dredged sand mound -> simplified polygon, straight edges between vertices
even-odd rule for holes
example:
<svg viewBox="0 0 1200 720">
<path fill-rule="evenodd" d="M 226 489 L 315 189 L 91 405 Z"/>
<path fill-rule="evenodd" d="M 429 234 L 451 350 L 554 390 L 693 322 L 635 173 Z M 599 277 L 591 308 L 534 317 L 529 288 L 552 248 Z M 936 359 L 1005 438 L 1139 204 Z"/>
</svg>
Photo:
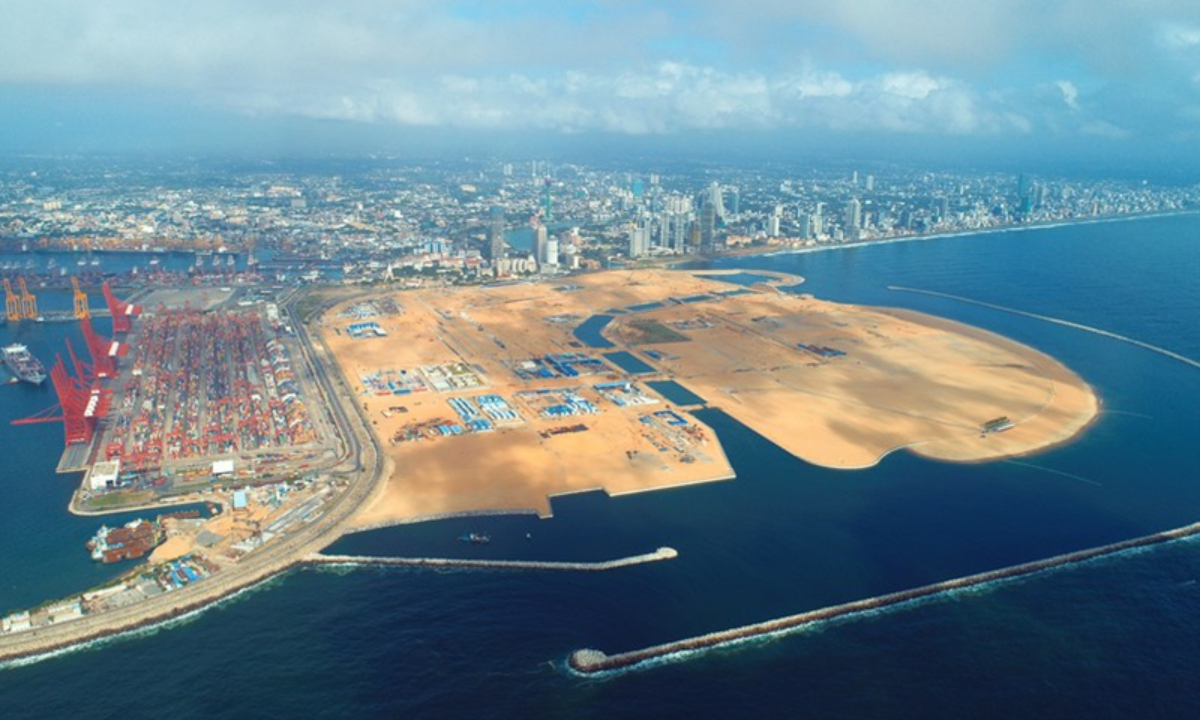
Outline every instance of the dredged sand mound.
<svg viewBox="0 0 1200 720">
<path fill-rule="evenodd" d="M 1098 400 L 1084 381 L 1050 356 L 992 333 L 913 312 L 836 304 L 777 290 L 784 277 L 737 294 L 733 285 L 683 272 L 644 270 L 599 273 L 547 283 L 425 290 L 386 294 L 388 313 L 371 317 L 387 335 L 351 339 L 348 326 L 364 320 L 347 311 L 362 299 L 332 308 L 321 320 L 321 333 L 368 413 L 393 464 L 389 482 L 356 519 L 358 526 L 455 512 L 530 509 L 547 514 L 549 495 L 601 487 L 615 494 L 731 477 L 732 470 L 711 430 L 659 397 L 659 404 L 617 407 L 593 390 L 597 383 L 650 378 L 674 380 L 798 457 L 836 469 L 869 466 L 897 447 L 948 461 L 980 461 L 1030 453 L 1070 439 L 1084 429 L 1098 411 Z M 655 369 L 650 376 L 632 377 L 611 363 L 579 377 L 520 377 L 519 369 L 548 354 L 578 352 L 594 357 L 626 349 Z M 428 426 L 459 421 L 448 400 L 498 393 L 520 416 L 483 433 L 442 436 Z M 415 392 L 394 396 L 362 381 L 373 374 L 397 379 L 453 367 L 478 386 L 435 388 L 433 382 L 415 382 Z M 546 418 L 530 393 L 571 391 L 595 404 L 599 414 Z M 595 314 L 615 315 L 603 335 L 617 347 L 601 350 L 585 347 L 571 331 Z M 687 434 L 647 415 L 669 408 L 687 420 Z M 1006 416 L 1013 426 L 1004 432 L 982 432 L 987 421 Z M 550 431 L 574 424 L 586 425 L 585 431 L 552 435 Z"/>
</svg>

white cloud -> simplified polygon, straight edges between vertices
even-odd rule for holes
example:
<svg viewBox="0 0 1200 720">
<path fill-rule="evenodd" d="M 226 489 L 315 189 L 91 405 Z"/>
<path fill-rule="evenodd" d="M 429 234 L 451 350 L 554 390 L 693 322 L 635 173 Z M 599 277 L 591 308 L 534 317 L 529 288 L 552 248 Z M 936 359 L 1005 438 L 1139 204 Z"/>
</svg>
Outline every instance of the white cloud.
<svg viewBox="0 0 1200 720">
<path fill-rule="evenodd" d="M 440 76 L 421 82 L 378 81 L 353 88 L 291 96 L 276 93 L 227 95 L 216 100 L 250 112 L 267 109 L 318 118 L 493 129 L 539 128 L 563 132 L 598 131 L 637 134 L 658 134 L 697 129 L 781 128 L 959 134 L 1028 131 L 1028 122 L 974 93 L 968 86 L 953 80 L 916 71 L 884 74 L 852 81 L 836 73 L 806 68 L 778 76 L 755 72 L 731 73 L 708 67 L 670 61 L 642 71 L 629 70 L 615 74 L 572 72 L 536 79 L 517 73 L 499 77 Z"/>
<path fill-rule="evenodd" d="M 476 128 L 526 128 L 654 134 L 692 129 L 783 128 L 976 134 L 1076 131 L 1092 121 L 1137 129 L 1129 117 L 1140 103 L 1120 101 L 1138 82 L 1193 97 L 1197 83 L 1192 48 L 1200 47 L 1200 5 L 1193 0 L 1146 0 L 1099 3 L 1089 0 L 743 0 L 671 0 L 650 4 L 598 0 L 578 16 L 568 11 L 573 0 L 452 4 L 429 0 L 342 0 L 326 3 L 220 0 L 191 3 L 129 0 L 83 3 L 71 0 L 6 0 L 0 19 L 0 85 L 125 88 L 166 92 L 237 111 L 412 125 Z M 1120 120 L 1098 116 L 1105 89 L 1108 107 Z M 1076 83 L 1089 89 L 1084 103 Z"/>
<path fill-rule="evenodd" d="M 1192 26 L 1171 23 L 1164 26 L 1160 32 L 1159 42 L 1170 49 L 1183 49 L 1195 47 L 1200 44 L 1200 28 Z"/>
<path fill-rule="evenodd" d="M 1055 84 L 1060 91 L 1062 95 L 1063 102 L 1072 110 L 1079 110 L 1078 100 L 1079 92 L 1076 86 L 1068 80 L 1058 80 Z"/>
</svg>

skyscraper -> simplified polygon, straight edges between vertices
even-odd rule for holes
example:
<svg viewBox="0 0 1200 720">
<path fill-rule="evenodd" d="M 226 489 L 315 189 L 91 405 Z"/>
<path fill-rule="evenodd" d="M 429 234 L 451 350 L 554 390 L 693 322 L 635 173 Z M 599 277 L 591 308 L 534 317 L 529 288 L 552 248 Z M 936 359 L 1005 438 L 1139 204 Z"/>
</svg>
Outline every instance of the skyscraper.
<svg viewBox="0 0 1200 720">
<path fill-rule="evenodd" d="M 857 238 L 861 226 L 862 216 L 861 202 L 856 198 L 851 198 L 846 205 L 844 222 L 846 235 L 853 238 Z"/>
<path fill-rule="evenodd" d="M 772 214 L 767 220 L 765 231 L 768 237 L 775 238 L 779 237 L 780 233 L 780 223 L 781 219 L 778 214 Z"/>
<path fill-rule="evenodd" d="M 489 235 L 487 249 L 487 259 L 494 265 L 504 257 L 505 251 L 504 224 L 504 213 L 502 208 L 498 206 L 492 206 L 490 212 Z"/>
<path fill-rule="evenodd" d="M 700 253 L 705 254 L 714 252 L 716 247 L 716 228 L 717 208 L 711 197 L 701 206 L 699 219 L 700 245 Z"/>
<path fill-rule="evenodd" d="M 635 226 L 631 230 L 628 237 L 628 256 L 632 258 L 640 257 L 649 254 L 650 244 L 650 232 L 649 227 L 644 220 L 639 220 Z"/>
<path fill-rule="evenodd" d="M 724 204 L 722 191 L 720 185 L 714 181 L 699 197 L 701 206 L 708 205 L 712 206 L 716 219 L 724 222 L 726 218 L 726 209 Z"/>
<path fill-rule="evenodd" d="M 539 265 L 543 265 L 548 262 L 547 257 L 548 233 L 546 226 L 538 222 L 536 218 L 533 221 L 532 233 L 533 237 L 532 249 L 535 260 Z"/>
</svg>

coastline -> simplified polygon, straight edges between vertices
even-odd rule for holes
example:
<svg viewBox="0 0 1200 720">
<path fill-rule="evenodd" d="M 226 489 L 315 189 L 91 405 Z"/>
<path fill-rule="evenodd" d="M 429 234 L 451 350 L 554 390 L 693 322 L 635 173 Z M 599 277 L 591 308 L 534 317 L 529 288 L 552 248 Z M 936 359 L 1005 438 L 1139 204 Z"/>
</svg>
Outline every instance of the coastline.
<svg viewBox="0 0 1200 720">
<path fill-rule="evenodd" d="M 1075 219 L 1026 224 L 1013 224 L 987 228 L 896 236 L 845 243 L 820 245 L 809 247 L 774 249 L 766 248 L 755 248 L 756 252 L 721 254 L 711 258 L 769 256 L 799 254 L 865 247 L 877 245 L 961 238 L 997 233 L 1012 233 L 1072 226 L 1130 222 L 1149 219 L 1193 215 L 1200 214 L 1200 210 L 1180 210 L 1176 211 L 1115 215 L 1092 218 Z M 686 260 L 680 262 L 690 262 L 694 260 Z"/>
<path fill-rule="evenodd" d="M 54 631 L 70 627 L 76 623 L 87 622 L 84 620 L 29 632 L 31 637 L 35 636 L 47 643 L 39 650 L 20 650 L 11 652 L 2 646 L 7 644 L 0 638 L 0 662 L 43 655 L 62 649 L 167 622 L 217 603 L 224 599 L 258 585 L 292 569 L 303 561 L 295 559 L 288 563 L 270 570 L 263 569 L 262 575 L 248 576 L 226 588 L 213 588 L 211 593 L 198 591 L 193 598 L 168 597 L 173 601 L 168 606 L 146 614 L 136 620 L 130 619 L 110 627 L 106 624 L 87 633 L 81 633 L 72 639 L 54 640 Z M 1178 213 L 1152 214 L 1070 222 L 1047 226 L 1019 226 L 1001 229 L 990 229 L 961 233 L 917 236 L 835 246 L 824 248 L 799 249 L 779 252 L 752 253 L 766 255 L 833 250 L 879 243 L 907 242 L 917 240 L 926 240 L 994 232 L 1005 232 L 1073 224 L 1089 224 L 1107 222 L 1131 221 L 1153 217 L 1181 215 L 1194 213 L 1180 212 Z M 1085 425 L 1074 434 L 1055 444 L 1068 442 L 1078 436 L 1088 425 Z M 1093 422 L 1098 415 L 1098 410 L 1087 423 Z M 408 521 L 413 522 L 437 518 L 423 518 Z M 502 511 L 497 514 L 512 514 L 512 511 Z M 150 508 L 163 507 L 168 505 L 151 505 Z M 354 413 L 365 426 L 365 422 L 357 413 Z M 64 632 L 64 637 L 73 634 Z M 201 585 L 196 587 L 208 591 Z M 376 482 L 375 491 L 380 488 Z"/>
<path fill-rule="evenodd" d="M 1053 383 L 1070 384 L 1095 402 L 1073 414 L 1074 421 L 1066 432 L 1044 441 L 1035 447 L 988 457 L 962 457 L 922 451 L 922 449 L 904 448 L 915 454 L 932 459 L 951 462 L 974 463 L 997 462 L 1013 458 L 1035 455 L 1072 442 L 1082 436 L 1098 419 L 1104 402 L 1093 386 L 1057 359 L 1032 347 L 995 332 L 957 321 L 917 311 L 900 308 L 874 308 L 879 312 L 896 317 L 907 318 L 927 326 L 943 329 L 1011 349 L 1016 355 L 1044 362 L 1049 366 L 1041 369 Z M 1057 399 L 1052 398 L 1043 409 L 1043 413 Z M 1008 436 L 1011 430 L 1001 435 L 993 435 L 993 438 Z"/>
</svg>

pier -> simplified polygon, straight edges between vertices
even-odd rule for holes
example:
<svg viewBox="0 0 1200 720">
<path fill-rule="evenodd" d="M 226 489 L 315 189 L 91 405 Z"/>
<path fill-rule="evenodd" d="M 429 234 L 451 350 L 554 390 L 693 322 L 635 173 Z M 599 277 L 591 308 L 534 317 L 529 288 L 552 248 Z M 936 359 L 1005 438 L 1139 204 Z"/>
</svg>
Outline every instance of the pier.
<svg viewBox="0 0 1200 720">
<path fill-rule="evenodd" d="M 605 571 L 671 559 L 678 557 L 678 551 L 669 547 L 661 547 L 653 552 L 614 560 L 595 562 L 495 560 L 460 558 L 415 558 L 364 556 L 328 555 L 313 553 L 304 558 L 303 563 L 314 565 L 408 566 L 452 567 L 521 570 L 577 571 L 590 572 Z"/>
<path fill-rule="evenodd" d="M 568 665 L 573 671 L 586 675 L 626 670 L 647 662 L 682 653 L 696 653 L 723 646 L 796 630 L 817 622 L 851 617 L 905 603 L 931 598 L 951 591 L 967 589 L 987 584 L 1007 581 L 1045 571 L 1074 565 L 1132 550 L 1174 541 L 1200 534 L 1200 522 L 1188 526 L 1111 544 L 910 589 L 818 609 L 767 621 L 612 655 L 593 649 L 576 650 L 568 657 Z"/>
</svg>

